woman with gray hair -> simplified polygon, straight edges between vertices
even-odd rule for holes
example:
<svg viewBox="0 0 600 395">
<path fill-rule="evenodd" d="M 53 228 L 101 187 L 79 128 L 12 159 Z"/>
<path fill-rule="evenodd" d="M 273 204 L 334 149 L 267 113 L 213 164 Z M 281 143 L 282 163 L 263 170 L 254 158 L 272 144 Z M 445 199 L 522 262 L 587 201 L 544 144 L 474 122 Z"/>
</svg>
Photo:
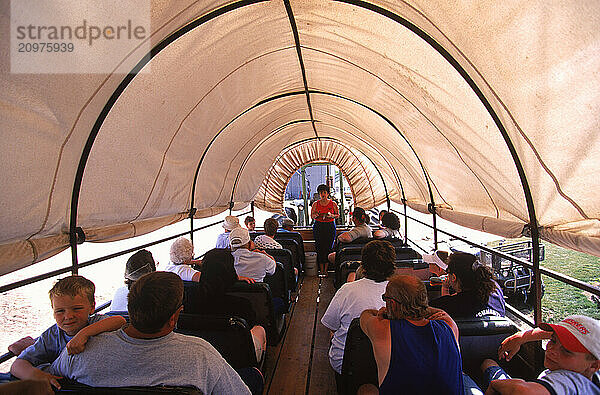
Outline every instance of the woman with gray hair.
<svg viewBox="0 0 600 395">
<path fill-rule="evenodd" d="M 183 281 L 193 281 L 198 282 L 202 273 L 192 268 L 191 264 L 202 262 L 193 260 L 194 252 L 192 241 L 184 237 L 180 237 L 173 242 L 170 249 L 170 262 L 165 266 L 164 271 L 176 273 Z"/>
</svg>

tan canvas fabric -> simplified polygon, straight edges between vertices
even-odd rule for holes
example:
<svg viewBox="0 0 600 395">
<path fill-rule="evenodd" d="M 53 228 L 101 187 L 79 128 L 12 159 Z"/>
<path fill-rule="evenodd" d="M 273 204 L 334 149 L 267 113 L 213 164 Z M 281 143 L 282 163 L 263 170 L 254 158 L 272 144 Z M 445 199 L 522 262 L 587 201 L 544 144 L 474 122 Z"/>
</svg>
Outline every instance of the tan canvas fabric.
<svg viewBox="0 0 600 395">
<path fill-rule="evenodd" d="M 148 63 L 148 71 L 135 76 L 112 105 L 93 142 L 79 194 L 77 226 L 105 241 L 129 237 L 139 228 L 146 232 L 185 215 L 193 205 L 199 218 L 227 211 L 231 201 L 237 209 L 254 201 L 271 210 L 280 210 L 285 184 L 297 166 L 321 159 L 336 162 L 351 182 L 356 201 L 368 208 L 385 201 L 385 188 L 393 201 L 401 203 L 402 193 L 411 207 L 427 208 L 431 193 L 442 217 L 462 225 L 502 235 L 516 235 L 530 219 L 515 156 L 523 166 L 544 240 L 600 256 L 600 203 L 597 170 L 600 159 L 600 28 L 600 2 L 592 1 L 507 0 L 502 2 L 446 0 L 371 1 L 368 8 L 337 1 L 291 0 L 290 5 L 298 33 L 304 76 L 287 12 L 282 0 L 245 5 L 228 1 L 152 0 L 150 45 L 155 46 L 190 23 L 202 22 L 199 26 L 174 40 Z M 125 75 L 146 53 L 134 46 L 125 58 L 106 56 L 113 65 L 113 74 L 19 74 L 10 71 L 10 41 L 0 41 L 0 128 L 3 143 L 0 164 L 2 171 L 0 242 L 0 274 L 9 272 L 64 249 L 68 243 L 71 200 L 81 153 L 99 116 Z M 11 32 L 10 1 L 0 2 L 0 24 L 4 32 Z M 72 12 L 69 7 L 56 3 L 57 12 Z M 506 131 L 504 137 L 489 110 Z"/>
</svg>

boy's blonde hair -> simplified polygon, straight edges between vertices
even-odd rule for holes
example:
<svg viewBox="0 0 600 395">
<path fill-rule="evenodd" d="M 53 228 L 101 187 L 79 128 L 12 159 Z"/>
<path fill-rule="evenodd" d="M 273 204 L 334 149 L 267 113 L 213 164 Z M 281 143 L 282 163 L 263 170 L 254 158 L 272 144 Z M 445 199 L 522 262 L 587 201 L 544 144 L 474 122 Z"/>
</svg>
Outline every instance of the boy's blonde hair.
<svg viewBox="0 0 600 395">
<path fill-rule="evenodd" d="M 72 297 L 79 295 L 86 297 L 89 301 L 91 305 L 95 305 L 95 299 L 94 295 L 95 291 L 95 286 L 93 282 L 80 275 L 74 275 L 58 280 L 50 290 L 49 295 L 51 302 L 55 296 L 61 296 L 66 295 Z"/>
</svg>

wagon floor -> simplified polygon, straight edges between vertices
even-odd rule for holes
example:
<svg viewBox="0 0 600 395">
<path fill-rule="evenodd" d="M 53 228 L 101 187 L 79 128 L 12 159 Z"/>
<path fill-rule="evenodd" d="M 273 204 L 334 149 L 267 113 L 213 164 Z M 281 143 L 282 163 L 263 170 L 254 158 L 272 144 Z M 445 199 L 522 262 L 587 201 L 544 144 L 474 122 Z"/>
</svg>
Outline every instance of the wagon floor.
<svg viewBox="0 0 600 395">
<path fill-rule="evenodd" d="M 335 292 L 332 282 L 332 273 L 328 278 L 310 277 L 304 277 L 298 291 L 287 318 L 285 332 L 279 344 L 268 347 L 264 369 L 265 375 L 265 394 L 337 394 L 334 373 L 328 362 L 328 352 L 330 339 L 329 330 L 322 325 L 320 321 L 330 302 Z"/>
</svg>

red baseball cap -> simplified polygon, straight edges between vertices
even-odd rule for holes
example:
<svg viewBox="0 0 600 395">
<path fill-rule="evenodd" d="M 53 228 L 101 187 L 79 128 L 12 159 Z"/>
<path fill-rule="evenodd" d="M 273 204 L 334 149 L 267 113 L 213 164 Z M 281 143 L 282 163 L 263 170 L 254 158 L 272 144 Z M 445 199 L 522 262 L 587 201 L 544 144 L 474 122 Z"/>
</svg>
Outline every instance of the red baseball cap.
<svg viewBox="0 0 600 395">
<path fill-rule="evenodd" d="M 578 352 L 591 353 L 596 359 L 600 359 L 600 321 L 586 316 L 577 315 L 573 315 L 567 317 L 557 324 L 552 324 L 544 323 L 540 324 L 540 328 L 547 331 L 553 331 L 562 345 L 568 350 L 574 352 Z"/>
</svg>

